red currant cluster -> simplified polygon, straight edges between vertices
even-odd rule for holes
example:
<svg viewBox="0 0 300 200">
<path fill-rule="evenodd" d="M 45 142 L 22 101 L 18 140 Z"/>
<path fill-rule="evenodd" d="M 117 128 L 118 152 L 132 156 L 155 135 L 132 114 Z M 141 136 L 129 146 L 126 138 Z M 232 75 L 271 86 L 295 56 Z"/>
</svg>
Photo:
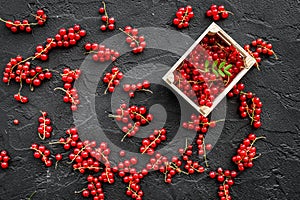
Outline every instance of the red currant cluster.
<svg viewBox="0 0 300 200">
<path fill-rule="evenodd" d="M 198 115 L 192 114 L 190 118 L 191 121 L 187 122 L 183 122 L 182 127 L 191 130 L 195 130 L 197 132 L 205 133 L 207 132 L 209 127 L 215 127 L 217 122 L 223 121 L 225 120 L 221 120 L 209 121 L 209 118 L 205 117 L 202 115 Z"/>
<path fill-rule="evenodd" d="M 126 41 L 130 46 L 132 48 L 132 52 L 136 54 L 139 53 L 143 52 L 146 46 L 146 42 L 144 36 L 139 36 L 138 33 L 139 33 L 138 29 L 134 28 L 133 28 L 130 26 L 126 26 L 124 29 L 124 30 L 120 28 L 118 29 L 121 31 L 125 34 L 127 35 Z"/>
<path fill-rule="evenodd" d="M 15 33 L 19 31 L 26 31 L 24 32 L 30 33 L 32 30 L 32 26 L 39 25 L 41 26 L 44 25 L 47 19 L 47 15 L 44 12 L 44 10 L 41 9 L 37 10 L 35 17 L 36 23 L 28 23 L 30 22 L 26 19 L 21 21 L 19 20 L 10 21 L 12 20 L 3 20 L 1 17 L 0 20 L 1 21 L 5 23 L 7 28 L 11 30 L 11 32 Z"/>
<path fill-rule="evenodd" d="M 72 147 L 75 147 L 76 146 L 79 139 L 79 136 L 76 128 L 74 127 L 72 128 L 71 128 L 66 131 L 66 135 L 69 137 L 66 138 L 62 137 L 57 141 L 51 142 L 48 144 L 60 144 L 64 146 L 62 147 L 66 150 L 68 150 Z"/>
<path fill-rule="evenodd" d="M 106 24 L 101 25 L 100 28 L 101 31 L 106 31 L 107 29 L 112 31 L 113 30 L 115 29 L 115 19 L 113 17 L 109 17 L 107 13 L 106 6 L 105 2 L 103 1 L 102 0 L 103 7 L 100 7 L 99 9 L 99 13 L 105 15 L 102 15 L 101 20 Z"/>
<path fill-rule="evenodd" d="M 154 130 L 152 134 L 147 138 L 144 138 L 142 141 L 142 146 L 140 148 L 140 153 L 145 154 L 143 153 L 147 153 L 149 155 L 153 155 L 155 151 L 155 149 L 161 142 L 166 140 L 167 139 L 166 135 L 167 133 L 166 129 L 163 128 L 159 130 Z"/>
<path fill-rule="evenodd" d="M 110 49 L 108 48 L 103 45 L 95 43 L 86 43 L 85 45 L 85 49 L 87 54 L 92 54 L 92 59 L 96 62 L 100 62 L 102 63 L 111 60 L 111 61 L 115 61 L 120 55 L 119 52 L 115 51 L 116 50 Z"/>
<path fill-rule="evenodd" d="M 65 150 L 71 150 L 68 156 L 70 160 L 67 164 L 72 164 L 74 170 L 78 170 L 82 174 L 86 173 L 87 171 L 98 172 L 102 169 L 100 162 L 104 163 L 107 168 L 108 168 L 110 164 L 109 159 L 110 150 L 107 145 L 107 144 L 103 142 L 97 147 L 97 142 L 93 141 L 84 140 L 86 141 L 80 141 L 77 129 L 74 127 L 66 131 L 67 138 L 61 137 L 58 141 L 54 141 L 49 144 L 62 144 Z M 115 180 L 109 180 L 110 183 Z M 102 181 L 107 182 L 106 179 Z M 110 169 L 106 169 L 107 172 Z"/>
<path fill-rule="evenodd" d="M 106 92 L 109 91 L 111 93 L 113 93 L 116 86 L 118 86 L 120 84 L 120 80 L 123 79 L 123 74 L 119 69 L 118 67 L 114 66 L 111 71 L 112 72 L 107 72 L 104 77 L 103 80 L 104 83 L 108 84 L 107 88 L 105 90 L 104 94 L 108 93 Z"/>
<path fill-rule="evenodd" d="M 70 163 L 69 161 L 68 164 L 72 164 L 73 162 L 73 169 L 75 170 L 79 170 L 79 172 L 83 174 L 86 170 L 90 170 L 95 172 L 99 172 L 101 168 L 100 165 L 100 164 L 96 158 L 92 157 L 90 153 L 92 153 L 93 149 L 94 148 L 95 148 L 97 144 L 93 141 L 91 142 L 87 141 L 81 142 L 82 141 L 77 141 L 76 146 L 74 146 L 73 152 L 69 154 Z M 94 151 L 93 154 L 96 154 L 96 151 Z"/>
<path fill-rule="evenodd" d="M 90 175 L 87 177 L 87 181 L 88 183 L 87 188 L 86 188 L 81 191 L 75 193 L 82 193 L 82 194 L 83 197 L 87 197 L 92 196 L 94 200 L 104 200 L 105 194 L 104 196 L 104 192 L 102 188 L 102 184 L 100 180 L 99 181 L 99 177 Z"/>
<path fill-rule="evenodd" d="M 127 125 L 123 127 L 122 126 L 122 130 L 125 134 L 122 139 L 121 141 L 122 141 L 127 137 L 132 137 L 138 132 L 141 125 L 145 125 L 149 123 L 153 120 L 153 115 L 148 113 L 147 112 L 147 108 L 143 106 L 137 107 L 139 106 L 133 106 L 135 105 L 129 107 L 125 104 L 121 104 L 120 108 L 116 109 L 116 114 L 114 115 L 110 114 L 109 117 L 115 118 L 116 120 L 121 122 L 125 124 L 127 123 Z M 129 118 L 134 121 L 134 124 L 130 123 L 129 122 Z"/>
<path fill-rule="evenodd" d="M 7 151 L 3 150 L 0 152 L 0 165 L 2 169 L 5 169 L 9 167 L 8 160 L 9 162 L 10 158 L 7 153 Z"/>
<path fill-rule="evenodd" d="M 25 59 L 23 59 L 21 55 L 10 59 L 10 62 L 6 64 L 5 70 L 3 74 L 4 76 L 2 81 L 9 84 L 10 80 L 13 79 L 20 84 L 20 88 L 18 94 L 15 94 L 14 97 L 17 101 L 24 103 L 28 103 L 28 98 L 20 94 L 24 82 L 30 85 L 31 90 L 33 90 L 33 86 L 39 86 L 42 80 L 46 79 L 50 79 L 52 76 L 51 70 L 47 69 L 43 70 L 42 68 L 38 66 L 32 70 L 30 61 L 32 61 L 36 59 L 40 59 L 42 61 L 46 61 L 48 58 L 48 54 L 51 49 L 62 46 L 67 47 L 71 46 L 76 44 L 78 40 L 86 34 L 85 30 L 82 30 L 79 25 L 74 25 L 74 27 L 69 28 L 68 31 L 65 29 L 60 29 L 59 34 L 56 35 L 55 38 L 48 38 L 45 45 L 39 45 L 36 47 L 36 51 L 34 55 Z"/>
<path fill-rule="evenodd" d="M 251 123 L 255 129 L 261 127 L 260 115 L 262 110 L 262 103 L 258 97 L 252 96 L 254 95 L 250 92 L 248 92 L 248 93 L 240 95 L 240 105 L 239 109 L 241 117 L 245 118 L 247 116 L 251 119 Z M 249 106 L 248 102 L 250 99 L 251 103 Z"/>
<path fill-rule="evenodd" d="M 272 44 L 268 43 L 260 38 L 257 39 L 252 41 L 251 44 L 252 45 L 245 45 L 244 48 L 250 55 L 256 59 L 256 64 L 257 68 L 258 66 L 261 61 L 261 54 L 270 56 L 274 55 L 276 60 L 278 58 L 273 49 L 271 48 L 273 48 Z"/>
<path fill-rule="evenodd" d="M 192 174 L 196 173 L 195 172 L 199 173 L 203 173 L 205 170 L 205 168 L 199 164 L 199 162 L 191 160 L 193 146 L 191 145 L 187 145 L 185 149 L 181 148 L 177 151 L 182 155 L 182 160 L 175 156 L 172 157 L 171 161 L 166 161 L 164 157 L 159 157 L 161 158 L 160 160 L 156 154 L 156 159 L 155 161 L 150 159 L 150 164 L 151 162 L 153 163 L 154 161 L 155 165 L 153 166 L 153 170 L 154 169 L 158 167 L 160 172 L 164 174 L 165 176 L 165 182 L 167 183 L 171 183 L 172 181 L 172 177 L 178 174 L 182 173 L 187 175 Z M 158 164 L 163 163 L 163 166 Z"/>
<path fill-rule="evenodd" d="M 192 6 L 188 5 L 185 7 L 183 7 L 179 8 L 177 12 L 176 11 L 176 16 L 173 20 L 173 24 L 177 26 L 179 29 L 188 27 L 189 26 L 189 22 L 194 16 L 194 14 L 192 10 Z"/>
<path fill-rule="evenodd" d="M 246 169 L 244 168 L 249 168 L 253 167 L 253 160 L 254 160 L 260 156 L 258 155 L 257 157 L 256 151 L 256 147 L 253 146 L 255 142 L 259 139 L 265 139 L 265 137 L 261 136 L 262 137 L 257 137 L 255 134 L 251 133 L 250 133 L 247 138 L 244 139 L 242 145 L 241 143 L 237 151 L 237 155 L 236 155 L 232 157 L 232 161 L 236 164 L 237 164 L 238 168 L 239 171 L 243 171 Z"/>
<path fill-rule="evenodd" d="M 215 21 L 217 21 L 221 19 L 225 19 L 229 17 L 229 14 L 232 14 L 233 16 L 233 13 L 229 11 L 227 11 L 223 5 L 220 5 L 218 6 L 214 4 L 212 4 L 209 10 L 206 11 L 206 16 L 209 17 L 213 17 L 211 18 Z"/>
<path fill-rule="evenodd" d="M 129 97 L 132 98 L 135 96 L 135 92 L 138 91 L 143 91 L 153 93 L 150 89 L 149 91 L 150 86 L 150 82 L 146 80 L 144 80 L 143 83 L 131 84 L 132 85 L 128 84 L 124 84 L 123 86 L 123 90 L 126 92 L 128 92 Z"/>
<path fill-rule="evenodd" d="M 34 143 L 34 144 L 31 145 L 31 149 L 34 150 L 34 155 L 33 153 L 34 158 L 39 159 L 41 159 L 43 163 L 45 163 L 46 168 L 47 167 L 51 167 L 52 165 L 52 159 L 48 157 L 52 156 L 51 155 L 50 149 L 49 151 L 44 145 L 39 145 Z"/>
<path fill-rule="evenodd" d="M 213 171 L 212 170 L 209 174 L 209 176 L 211 179 L 215 179 L 216 178 L 218 182 L 222 183 L 219 187 L 218 195 L 220 199 L 221 200 L 231 200 L 232 198 L 230 195 L 230 190 L 229 192 L 230 187 L 234 184 L 234 179 L 237 175 L 237 172 L 233 170 L 234 171 L 227 170 L 223 170 L 220 166 L 217 170 L 217 172 Z"/>
<path fill-rule="evenodd" d="M 50 138 L 51 136 L 51 132 L 52 134 L 53 129 L 51 125 L 51 119 L 49 118 L 47 118 L 47 112 L 45 112 L 41 111 L 42 116 L 41 117 L 40 116 L 38 120 L 40 124 L 37 130 L 38 130 L 38 135 L 40 139 L 44 140 L 46 138 Z"/>
<path fill-rule="evenodd" d="M 126 193 L 126 195 L 132 198 L 133 199 L 138 200 L 142 200 L 142 198 L 144 194 L 144 193 L 141 189 L 140 185 L 136 182 L 133 180 L 134 181 L 130 181 L 127 188 Z"/>
<path fill-rule="evenodd" d="M 240 104 L 239 109 L 240 115 L 243 119 L 244 118 L 248 116 L 251 120 L 251 125 L 255 128 L 260 128 L 262 124 L 260 120 L 260 115 L 262 111 L 262 102 L 261 102 L 259 97 L 257 97 L 251 92 L 245 92 L 243 91 L 245 87 L 243 83 L 238 83 L 240 84 L 235 85 L 232 90 L 228 93 L 227 97 L 232 97 L 235 95 L 239 95 Z"/>
<path fill-rule="evenodd" d="M 186 146 L 184 150 L 183 148 L 178 149 L 178 151 L 181 155 L 182 156 L 182 160 L 185 161 L 184 169 L 188 171 L 187 172 L 188 174 L 192 174 L 196 172 L 201 173 L 203 173 L 205 171 L 204 167 L 199 164 L 198 162 L 190 160 L 193 153 L 193 147 L 190 143 L 189 146 L 186 142 Z M 205 161 L 208 168 L 208 164 L 206 160 Z"/>
<path fill-rule="evenodd" d="M 58 87 L 53 90 L 60 90 L 64 92 L 65 92 L 65 94 L 63 98 L 63 101 L 66 103 L 71 103 L 70 109 L 73 111 L 75 111 L 79 108 L 77 107 L 80 103 L 78 93 L 75 87 L 73 87 L 72 83 L 79 78 L 81 74 L 81 70 L 80 69 L 72 70 L 69 68 L 64 68 L 63 73 L 62 75 L 61 73 L 62 80 L 64 83 L 64 88 Z"/>
<path fill-rule="evenodd" d="M 23 83 L 25 83 L 29 85 L 32 92 L 34 88 L 40 86 L 43 80 L 52 78 L 52 72 L 48 69 L 43 69 L 42 67 L 38 66 L 34 68 L 31 67 L 31 63 L 28 61 L 24 61 L 22 57 L 18 56 L 14 58 L 11 58 L 10 62 L 6 65 L 3 75 L 3 77 L 2 81 L 5 83 L 9 84 L 11 80 L 16 80 L 14 81 L 20 84 L 20 88 L 18 93 L 14 95 L 15 100 L 16 100 L 22 103 L 26 103 L 28 102 L 28 98 L 20 94 L 22 89 Z"/>
<path fill-rule="evenodd" d="M 65 47 L 65 48 L 76 45 L 79 40 L 86 35 L 86 31 L 81 28 L 80 25 L 76 24 L 74 26 L 67 29 L 63 28 L 61 28 L 55 36 L 54 38 L 49 38 L 47 39 L 47 43 L 50 44 L 52 40 L 53 41 L 51 46 L 54 47 Z"/>
</svg>

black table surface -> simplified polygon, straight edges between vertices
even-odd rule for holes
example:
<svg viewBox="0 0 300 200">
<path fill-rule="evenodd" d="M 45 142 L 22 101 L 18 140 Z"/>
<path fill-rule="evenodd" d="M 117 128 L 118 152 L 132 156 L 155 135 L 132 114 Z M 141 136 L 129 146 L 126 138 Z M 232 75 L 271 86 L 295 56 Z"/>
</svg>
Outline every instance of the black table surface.
<svg viewBox="0 0 300 200">
<path fill-rule="evenodd" d="M 261 71 L 253 69 L 241 80 L 246 86 L 246 90 L 254 92 L 263 101 L 262 127 L 254 131 L 249 125 L 249 121 L 241 119 L 236 111 L 239 103 L 235 100 L 227 100 L 226 121 L 221 135 L 209 157 L 211 169 L 215 169 L 220 166 L 224 168 L 234 168 L 231 159 L 238 145 L 247 134 L 253 131 L 259 135 L 265 135 L 267 139 L 257 143 L 257 150 L 263 155 L 254 162 L 254 167 L 245 171 L 236 179 L 231 191 L 233 199 L 273 199 L 300 199 L 299 171 L 300 167 L 300 139 L 299 135 L 300 83 L 299 57 L 300 31 L 300 2 L 295 0 L 255 1 L 172 1 L 164 0 L 112 1 L 106 1 L 109 15 L 115 16 L 117 28 L 129 25 L 136 27 L 153 27 L 180 32 L 196 40 L 212 21 L 205 17 L 205 12 L 212 3 L 223 5 L 235 15 L 217 23 L 242 46 L 259 37 L 272 43 L 279 59 L 265 58 L 261 64 Z M 73 125 L 73 117 L 68 105 L 61 100 L 62 96 L 59 92 L 53 92 L 54 88 L 62 84 L 57 75 L 53 79 L 44 83 L 32 93 L 25 87 L 24 94 L 29 96 L 30 102 L 24 105 L 16 102 L 12 97 L 18 90 L 18 85 L 14 83 L 8 86 L 1 81 L 0 86 L 0 149 L 6 149 L 11 157 L 9 169 L 0 170 L 0 199 L 11 200 L 24 199 L 37 190 L 32 199 L 85 199 L 80 195 L 73 192 L 85 187 L 86 176 L 72 170 L 70 166 L 62 163 L 57 169 L 47 168 L 38 160 L 34 159 L 29 148 L 33 142 L 42 143 L 37 136 L 38 117 L 40 109 L 48 112 L 54 127 L 54 139 L 64 135 L 64 131 Z M 54 50 L 49 55 L 49 61 L 40 63 L 45 68 L 61 70 L 64 65 L 74 68 L 79 68 L 85 58 L 83 46 L 88 40 L 100 43 L 118 33 L 118 29 L 112 32 L 102 32 L 98 29 L 101 23 L 98 11 L 102 1 L 85 0 L 61 1 L 57 0 L 45 1 L 1 1 L 0 12 L 3 19 L 24 19 L 39 8 L 44 8 L 49 17 L 45 26 L 34 28 L 32 34 L 21 33 L 13 34 L 1 24 L 0 42 L 2 71 L 10 58 L 19 54 L 25 57 L 33 53 L 36 45 L 44 42 L 47 37 L 54 36 L 60 27 L 68 27 L 76 23 L 80 24 L 88 33 L 74 48 Z M 142 181 L 141 186 L 145 194 L 144 199 L 217 199 L 217 184 L 208 178 L 206 173 L 188 176 L 180 175 L 174 177 L 172 184 L 165 184 L 161 174 L 153 172 Z M 171 67 L 180 56 L 162 50 L 146 49 L 143 55 L 123 54 L 118 64 L 125 69 L 135 67 L 145 62 L 160 63 Z M 178 30 L 171 24 L 177 8 L 188 4 L 193 6 L 195 16 L 191 21 L 189 28 Z M 108 116 L 105 111 L 111 111 L 109 104 L 111 94 L 96 102 L 102 107 L 97 112 L 98 118 L 105 130 L 113 132 L 119 130 L 111 128 L 113 121 L 104 119 Z M 117 177 L 115 185 L 104 185 L 106 199 L 131 199 L 125 196 L 125 184 Z M 170 102 L 172 95 L 164 98 L 164 93 L 154 89 L 158 93 L 156 103 L 167 104 L 176 110 L 176 103 Z M 54 152 L 63 152 L 63 148 L 48 146 Z M 176 124 L 179 116 L 170 117 L 169 123 Z M 16 126 L 11 122 L 16 118 L 20 120 L 20 124 Z M 180 112 L 173 112 L 169 115 L 180 115 Z M 99 93 L 103 93 L 103 88 L 99 87 Z"/>
</svg>

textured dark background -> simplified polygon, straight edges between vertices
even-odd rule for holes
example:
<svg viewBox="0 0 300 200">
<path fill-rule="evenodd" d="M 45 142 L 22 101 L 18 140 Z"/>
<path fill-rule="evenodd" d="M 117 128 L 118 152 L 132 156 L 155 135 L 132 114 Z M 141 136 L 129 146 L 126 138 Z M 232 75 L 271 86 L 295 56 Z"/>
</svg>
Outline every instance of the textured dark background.
<svg viewBox="0 0 300 200">
<path fill-rule="evenodd" d="M 255 38 L 260 37 L 272 43 L 280 59 L 276 61 L 272 58 L 264 59 L 261 66 L 262 72 L 253 68 L 243 79 L 247 89 L 254 92 L 261 98 L 264 105 L 262 116 L 263 127 L 254 133 L 267 136 L 267 140 L 258 142 L 257 147 L 262 157 L 255 161 L 255 166 L 242 174 L 236 179 L 236 183 L 232 189 L 232 195 L 234 199 L 300 199 L 299 169 L 300 163 L 299 151 L 300 143 L 299 131 L 300 87 L 299 52 L 300 36 L 300 2 L 295 0 L 257 1 L 179 1 L 158 0 L 120 1 L 107 1 L 109 13 L 116 18 L 118 28 L 129 24 L 138 27 L 153 26 L 175 30 L 171 23 L 178 6 L 189 4 L 194 7 L 195 17 L 191 22 L 190 27 L 181 31 L 195 40 L 212 21 L 204 17 L 204 13 L 212 3 L 218 4 L 223 3 L 227 9 L 232 11 L 235 15 L 224 21 L 217 23 L 223 28 L 241 45 L 249 43 Z M 38 110 L 47 110 L 52 119 L 54 128 L 55 138 L 62 136 L 64 131 L 72 125 L 73 119 L 68 105 L 62 102 L 60 93 L 53 93 L 53 88 L 62 84 L 57 76 L 45 83 L 32 94 L 26 88 L 23 93 L 29 96 L 30 102 L 24 106 L 13 100 L 13 94 L 17 93 L 18 88 L 17 84 L 7 85 L 0 83 L 0 149 L 6 149 L 12 158 L 9 169 L 0 171 L 0 199 L 19 200 L 27 197 L 34 191 L 38 192 L 32 199 L 84 199 L 79 195 L 75 195 L 74 191 L 85 187 L 85 177 L 71 170 L 70 166 L 62 163 L 57 170 L 53 168 L 46 169 L 40 161 L 33 159 L 32 152 L 28 149 L 33 142 L 40 142 L 36 134 Z M 53 69 L 58 69 L 60 65 L 67 65 L 73 68 L 79 67 L 84 58 L 82 46 L 86 41 L 93 41 L 97 38 L 98 43 L 118 32 L 107 32 L 103 33 L 99 31 L 100 22 L 98 12 L 101 1 L 85 0 L 61 1 L 57 0 L 47 1 L 1 1 L 0 8 L 1 17 L 7 19 L 21 19 L 27 17 L 39 8 L 44 8 L 50 17 L 45 26 L 41 28 L 35 28 L 32 34 L 19 33 L 14 35 L 1 24 L 0 44 L 0 61 L 3 70 L 10 58 L 19 54 L 25 57 L 31 55 L 36 45 L 43 42 L 47 37 L 52 36 L 62 27 L 68 27 L 75 23 L 79 23 L 86 29 L 88 34 L 76 47 L 66 50 L 55 50 L 50 53 L 50 60 L 41 65 Z M 217 184 L 204 175 L 182 176 L 176 176 L 172 185 L 163 184 L 163 176 L 152 173 L 143 180 L 141 185 L 145 193 L 145 199 L 217 199 Z M 252 130 L 248 120 L 241 120 L 236 111 L 238 104 L 234 99 L 227 102 L 228 107 L 225 126 L 218 142 L 209 156 L 213 170 L 219 166 L 232 168 L 231 158 L 241 140 Z M 117 184 L 104 187 L 106 199 L 128 199 L 125 195 L 125 185 L 118 180 Z M 172 66 L 178 57 L 168 60 L 168 53 L 146 50 L 144 54 L 152 61 L 167 60 L 165 64 Z M 131 53 L 121 59 L 136 60 L 142 59 L 143 56 L 134 57 Z M 20 120 L 20 125 L 14 126 L 11 121 L 16 118 Z M 98 111 L 99 119 L 103 118 L 107 115 Z M 52 148 L 53 151 L 62 152 L 62 148 Z"/>
</svg>

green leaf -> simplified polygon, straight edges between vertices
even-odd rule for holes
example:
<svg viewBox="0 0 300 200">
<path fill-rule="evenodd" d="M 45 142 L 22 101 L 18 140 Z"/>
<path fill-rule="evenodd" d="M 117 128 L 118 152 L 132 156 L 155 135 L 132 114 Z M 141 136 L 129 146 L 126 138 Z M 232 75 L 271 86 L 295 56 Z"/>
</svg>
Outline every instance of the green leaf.
<svg viewBox="0 0 300 200">
<path fill-rule="evenodd" d="M 215 68 L 217 66 L 218 62 L 217 60 L 213 62 L 212 68 Z"/>
<path fill-rule="evenodd" d="M 219 75 L 219 73 L 213 68 L 212 67 L 212 71 L 216 76 L 217 78 Z"/>
<path fill-rule="evenodd" d="M 222 69 L 226 63 L 224 60 L 223 62 L 221 62 L 218 68 L 218 69 Z"/>
<path fill-rule="evenodd" d="M 224 69 L 224 73 L 228 76 L 229 76 L 229 77 L 233 75 L 229 72 L 225 70 Z"/>
<path fill-rule="evenodd" d="M 218 73 L 223 77 L 225 77 L 225 75 L 221 69 L 218 69 Z"/>
<path fill-rule="evenodd" d="M 232 64 L 227 65 L 224 69 L 224 71 L 228 71 L 232 66 Z"/>
<path fill-rule="evenodd" d="M 210 61 L 206 60 L 204 65 L 206 69 L 209 65 L 209 62 Z"/>
<path fill-rule="evenodd" d="M 208 69 L 209 64 L 210 64 L 208 60 L 206 60 L 204 65 L 205 67 L 205 72 L 206 72 L 210 71 Z"/>
</svg>

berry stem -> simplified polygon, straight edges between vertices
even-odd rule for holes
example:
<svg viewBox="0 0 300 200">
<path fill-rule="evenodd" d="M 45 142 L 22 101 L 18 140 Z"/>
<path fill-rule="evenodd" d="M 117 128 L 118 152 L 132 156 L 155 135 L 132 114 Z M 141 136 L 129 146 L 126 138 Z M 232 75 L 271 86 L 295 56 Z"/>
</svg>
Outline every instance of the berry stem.
<svg viewBox="0 0 300 200">
<path fill-rule="evenodd" d="M 222 13 L 226 12 L 232 15 L 234 15 L 234 13 L 230 11 L 226 10 L 222 11 L 219 11 L 219 13 Z"/>
<path fill-rule="evenodd" d="M 88 167 L 82 167 L 74 168 L 74 170 L 88 169 L 98 169 L 99 170 L 103 168 L 99 167 L 90 166 Z"/>
<path fill-rule="evenodd" d="M 204 146 L 203 150 L 204 152 L 203 156 L 206 167 L 210 167 L 209 166 L 207 158 L 206 150 L 205 143 L 205 138 L 203 138 L 203 148 Z"/>
<path fill-rule="evenodd" d="M 31 200 L 33 196 L 38 192 L 36 191 L 35 191 L 27 198 L 25 199 L 27 200 Z"/>
<path fill-rule="evenodd" d="M 37 23 L 31 23 L 25 24 L 19 23 L 21 24 L 16 24 L 12 22 L 10 22 L 1 18 L 0 17 L 0 21 L 1 21 L 8 24 L 15 26 L 34 26 L 39 24 Z"/>
<path fill-rule="evenodd" d="M 42 17 L 31 13 L 31 15 L 35 17 L 36 18 L 38 18 L 38 20 L 42 20 L 44 22 L 47 20 L 42 18 Z M 30 23 L 30 25 L 38 25 L 38 23 Z"/>
<path fill-rule="evenodd" d="M 30 148 L 31 150 L 35 150 L 36 151 L 41 155 L 43 156 L 41 157 L 47 157 L 42 153 L 44 152 L 42 152 L 38 149 L 34 148 Z M 45 163 L 46 165 L 46 160 Z"/>
<path fill-rule="evenodd" d="M 79 194 L 88 189 L 89 188 L 83 188 L 82 190 L 78 191 L 73 192 L 76 194 Z"/>
<path fill-rule="evenodd" d="M 58 87 L 54 89 L 54 91 L 59 90 L 64 91 L 68 96 L 71 100 L 71 103 L 75 105 L 76 105 L 76 103 L 74 99 L 70 93 L 68 93 L 70 92 L 64 89 L 65 88 Z"/>
<path fill-rule="evenodd" d="M 105 2 L 103 0 L 102 2 L 104 10 L 105 13 L 104 13 L 107 19 L 106 20 L 106 26 L 108 26 L 108 18 L 109 18 L 107 13 L 106 6 Z"/>
<path fill-rule="evenodd" d="M 148 123 L 149 123 L 148 119 L 146 119 L 142 114 L 135 112 L 133 112 L 131 113 L 139 116 L 143 119 Z"/>
<path fill-rule="evenodd" d="M 139 92 L 142 91 L 151 93 L 152 95 L 153 93 L 154 92 L 148 89 L 140 89 L 135 91 Z"/>
<path fill-rule="evenodd" d="M 182 170 L 174 163 L 172 161 L 170 167 L 175 170 L 177 170 L 180 172 L 178 173 L 183 173 L 187 175 L 189 175 L 189 173 Z M 173 166 L 172 167 L 172 165 L 173 165 Z M 180 170 L 178 170 L 178 169 L 179 169 Z"/>
<path fill-rule="evenodd" d="M 160 156 L 160 158 L 158 158 L 156 162 L 153 164 L 151 169 L 154 169 L 154 166 L 158 164 L 159 162 L 163 157 L 164 156 Z"/>
</svg>

